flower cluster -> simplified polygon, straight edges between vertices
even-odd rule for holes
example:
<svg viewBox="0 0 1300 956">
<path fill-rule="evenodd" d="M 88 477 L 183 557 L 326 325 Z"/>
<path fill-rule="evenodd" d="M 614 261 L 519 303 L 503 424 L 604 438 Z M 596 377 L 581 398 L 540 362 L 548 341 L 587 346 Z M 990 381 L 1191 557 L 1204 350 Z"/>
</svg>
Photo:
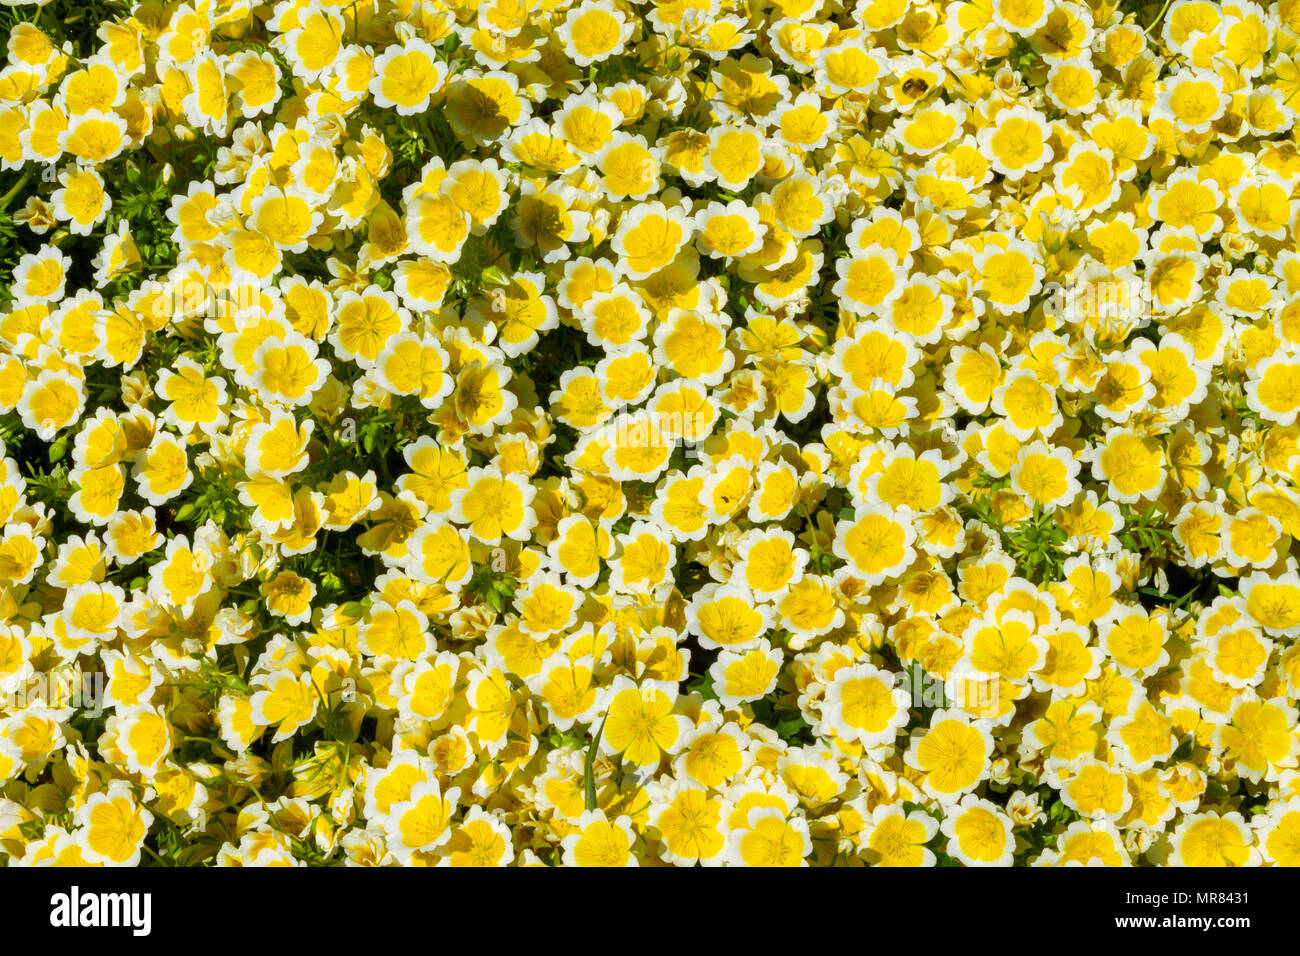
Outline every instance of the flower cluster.
<svg viewBox="0 0 1300 956">
<path fill-rule="evenodd" d="M 0 585 L 0 851 L 11 864 L 422 865 L 1300 865 L 1300 251 L 1300 2 L 1050 0 L 144 0 L 94 5 L 98 21 L 53 5 L 6 8 L 0 86 Z"/>
</svg>

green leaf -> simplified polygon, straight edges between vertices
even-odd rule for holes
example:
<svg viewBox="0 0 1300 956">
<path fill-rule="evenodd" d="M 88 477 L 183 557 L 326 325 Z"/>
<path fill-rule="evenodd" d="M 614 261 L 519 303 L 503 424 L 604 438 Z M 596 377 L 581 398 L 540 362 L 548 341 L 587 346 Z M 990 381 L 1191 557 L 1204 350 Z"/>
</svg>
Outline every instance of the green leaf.
<svg viewBox="0 0 1300 956">
<path fill-rule="evenodd" d="M 697 693 L 706 700 L 719 700 L 712 680 L 707 673 L 696 676 L 686 684 L 685 689 L 687 693 Z"/>
<path fill-rule="evenodd" d="M 795 714 L 776 721 L 775 728 L 779 736 L 788 743 L 799 745 L 809 742 L 812 736 L 812 728 L 801 715 Z"/>
<path fill-rule="evenodd" d="M 599 747 L 607 716 L 601 722 L 589 746 L 584 764 L 584 787 L 585 809 L 592 812 L 597 809 L 597 799 L 594 775 L 594 764 L 597 751 Z"/>
</svg>

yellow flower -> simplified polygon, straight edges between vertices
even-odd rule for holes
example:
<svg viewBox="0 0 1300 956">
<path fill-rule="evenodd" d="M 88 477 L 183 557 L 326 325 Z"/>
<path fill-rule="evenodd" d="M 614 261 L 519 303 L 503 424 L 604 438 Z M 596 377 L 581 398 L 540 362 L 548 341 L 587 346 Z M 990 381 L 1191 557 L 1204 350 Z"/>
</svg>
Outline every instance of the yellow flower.
<svg viewBox="0 0 1300 956">
<path fill-rule="evenodd" d="M 991 739 L 983 724 L 969 722 L 937 709 L 932 716 L 929 729 L 914 739 L 906 758 L 909 765 L 924 773 L 924 787 L 942 801 L 953 799 L 970 790 L 985 776 L 988 770 L 988 757 L 992 748 Z"/>
<path fill-rule="evenodd" d="M 1221 814 L 1207 812 L 1188 815 L 1173 834 L 1170 864 L 1176 866 L 1207 867 L 1228 867 L 1249 865 L 1258 860 L 1258 851 L 1254 845 L 1254 836 L 1246 826 L 1240 814 L 1233 812 Z"/>
<path fill-rule="evenodd" d="M 303 623 L 309 619 L 311 614 L 311 602 L 316 593 L 316 584 L 292 571 L 282 570 L 262 587 L 268 610 L 274 615 L 282 617 L 289 623 Z"/>
<path fill-rule="evenodd" d="M 673 753 L 680 747 L 685 733 L 684 718 L 673 713 L 673 698 L 654 682 L 644 682 L 639 687 L 620 677 L 612 686 L 602 738 L 602 747 L 611 754 L 621 754 L 625 760 L 638 767 L 652 768 L 658 764 L 663 753 Z"/>
<path fill-rule="evenodd" d="M 637 858 L 631 850 L 634 838 L 629 817 L 623 814 L 610 822 L 602 811 L 586 811 L 573 822 L 578 832 L 565 837 L 563 843 L 565 865 L 580 867 L 622 867 L 639 865 Z"/>
<path fill-rule="evenodd" d="M 812 843 L 806 822 L 801 818 L 787 819 L 778 808 L 770 807 L 756 807 L 751 809 L 742 827 L 732 830 L 728 846 L 728 860 L 733 865 L 755 867 L 798 867 L 806 865 L 805 859 L 812 851 Z"/>
<path fill-rule="evenodd" d="M 373 63 L 374 76 L 370 83 L 370 90 L 378 106 L 393 106 L 399 115 L 411 115 L 425 110 L 432 95 L 442 89 L 448 74 L 447 66 L 439 59 L 437 49 L 422 39 L 410 39 L 404 45 L 388 47 Z"/>
<path fill-rule="evenodd" d="M 78 811 L 78 824 L 85 829 L 78 835 L 82 853 L 87 861 L 108 865 L 129 866 L 138 864 L 146 835 L 155 816 L 135 801 L 129 785 L 124 781 L 117 780 L 110 783 L 106 791 L 93 794 Z"/>
</svg>

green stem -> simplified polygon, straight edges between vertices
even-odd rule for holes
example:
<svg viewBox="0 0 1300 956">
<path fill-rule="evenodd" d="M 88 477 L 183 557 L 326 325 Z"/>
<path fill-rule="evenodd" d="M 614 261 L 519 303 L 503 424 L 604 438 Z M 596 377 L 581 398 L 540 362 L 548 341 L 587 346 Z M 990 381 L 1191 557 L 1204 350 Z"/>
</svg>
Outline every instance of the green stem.
<svg viewBox="0 0 1300 956">
<path fill-rule="evenodd" d="M 17 183 L 2 197 L 0 197 L 0 212 L 6 210 L 11 202 L 15 197 L 31 179 L 33 174 L 33 167 L 28 166 L 24 171 Z"/>
<path fill-rule="evenodd" d="M 1159 24 L 1163 17 L 1171 2 L 1171 0 L 1165 0 L 1164 3 L 1153 22 L 1143 31 L 1143 36 L 1148 36 L 1153 29 Z"/>
<path fill-rule="evenodd" d="M 141 848 L 161 866 L 168 866 L 169 864 L 165 861 L 151 848 L 145 843 L 141 844 Z"/>
</svg>

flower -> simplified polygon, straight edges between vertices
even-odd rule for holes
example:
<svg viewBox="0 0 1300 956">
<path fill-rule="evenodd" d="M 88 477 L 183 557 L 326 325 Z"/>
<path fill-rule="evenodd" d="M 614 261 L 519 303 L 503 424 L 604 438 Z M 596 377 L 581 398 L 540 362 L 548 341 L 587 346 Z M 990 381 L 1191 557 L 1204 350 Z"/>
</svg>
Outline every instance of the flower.
<svg viewBox="0 0 1300 956">
<path fill-rule="evenodd" d="M 937 710 L 932 714 L 929 729 L 915 737 L 906 757 L 909 765 L 923 772 L 925 788 L 941 800 L 951 800 L 972 789 L 987 772 L 987 761 L 991 746 L 991 739 L 985 725 L 977 721 L 972 723 L 943 710 Z"/>
<path fill-rule="evenodd" d="M 801 818 L 787 819 L 778 808 L 760 806 L 750 810 L 741 827 L 733 829 L 728 844 L 728 859 L 734 865 L 765 867 L 797 867 L 805 865 L 805 858 L 813 851 L 806 821 Z"/>
<path fill-rule="evenodd" d="M 945 848 L 949 855 L 969 866 L 1009 866 L 1014 850 L 1011 821 L 995 804 L 968 794 L 954 807 L 941 825 L 941 830 L 948 839 Z"/>
<path fill-rule="evenodd" d="M 631 852 L 633 837 L 630 817 L 623 815 L 610 822 L 602 811 L 586 811 L 574 821 L 579 832 L 565 837 L 562 845 L 567 865 L 587 867 L 615 867 L 638 866 L 637 858 Z"/>
<path fill-rule="evenodd" d="M 88 862 L 118 866 L 133 866 L 139 861 L 146 834 L 153 822 L 155 816 L 137 803 L 129 785 L 124 781 L 113 781 L 106 791 L 93 794 L 81 807 L 78 814 L 78 843 L 82 854 Z"/>
<path fill-rule="evenodd" d="M 1255 847 L 1253 834 L 1248 830 L 1240 814 L 1231 812 L 1225 814 L 1203 813 L 1189 815 L 1177 829 L 1171 840 L 1170 866 L 1245 866 L 1258 858 L 1258 851 Z"/>
<path fill-rule="evenodd" d="M 0 82 L 0 201 L 13 221 L 0 240 L 9 293 L 0 309 L 0 760 L 0 857 L 11 864 L 468 865 L 1130 865 L 1294 863 L 1300 774 L 1294 698 L 1300 684 L 1300 255 L 1295 250 L 1296 10 L 1178 0 L 1147 30 L 1127 5 L 998 0 L 985 4 L 663 3 L 377 2 L 366 4 L 136 4 L 62 20 L 50 5 L 11 25 Z"/>
<path fill-rule="evenodd" d="M 659 763 L 663 752 L 672 753 L 679 749 L 686 730 L 685 719 L 672 713 L 673 698 L 653 682 L 644 682 L 638 687 L 629 680 L 622 680 L 612 685 L 601 745 L 609 752 L 620 754 L 635 767 L 651 768 Z"/>
</svg>

